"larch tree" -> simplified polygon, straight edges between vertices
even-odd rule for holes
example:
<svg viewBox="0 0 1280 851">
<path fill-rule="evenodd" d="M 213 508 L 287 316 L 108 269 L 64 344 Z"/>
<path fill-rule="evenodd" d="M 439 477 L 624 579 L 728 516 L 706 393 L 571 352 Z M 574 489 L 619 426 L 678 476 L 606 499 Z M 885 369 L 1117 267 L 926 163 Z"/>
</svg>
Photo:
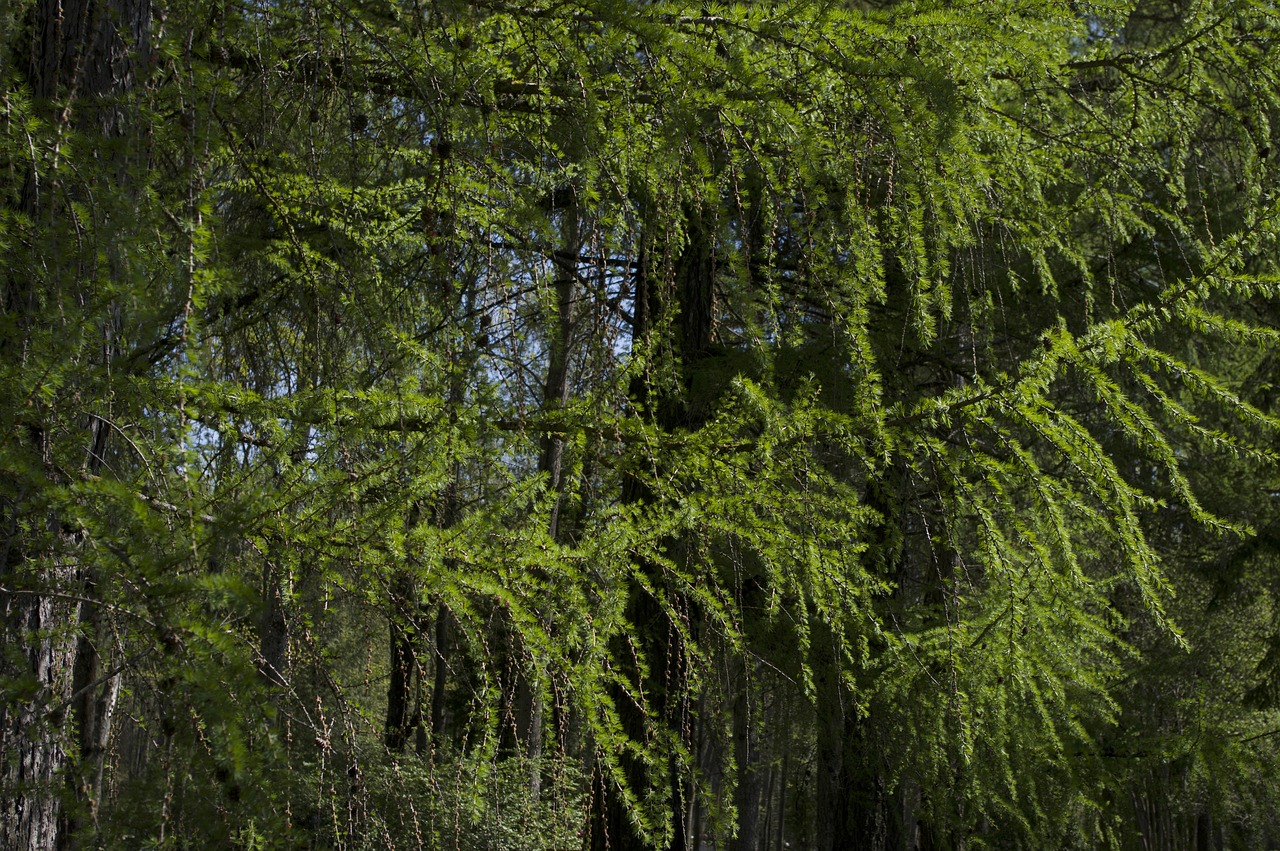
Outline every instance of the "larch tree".
<svg viewBox="0 0 1280 851">
<path fill-rule="evenodd" d="M 4 607 L 2 847 L 574 848 L 812 848 L 1123 847 L 1275 841 L 1275 626 L 1270 573 L 1273 399 L 1240 387 L 1274 363 L 1277 11 L 1254 2 L 774 4 L 346 2 L 32 2 L 1 12 L 3 294 L 0 602 Z M 1259 483 L 1252 494 L 1221 492 L 1205 457 Z M 1227 620 L 1256 630 L 1234 653 Z M 1217 694 L 1193 683 L 1221 665 Z M 1196 565 L 1224 564 L 1220 583 Z"/>
</svg>

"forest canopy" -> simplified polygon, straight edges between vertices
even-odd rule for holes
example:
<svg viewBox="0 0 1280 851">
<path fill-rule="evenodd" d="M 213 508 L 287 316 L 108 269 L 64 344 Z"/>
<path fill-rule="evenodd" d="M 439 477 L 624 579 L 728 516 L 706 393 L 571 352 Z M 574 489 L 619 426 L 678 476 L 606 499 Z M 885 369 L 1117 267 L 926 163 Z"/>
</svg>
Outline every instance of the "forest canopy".
<svg viewBox="0 0 1280 851">
<path fill-rule="evenodd" d="M 1278 430 L 1280 8 L 1251 0 L 687 3 L 406 0 L 15 0 L 0 12 L 0 848 L 616 849 L 1265 848 L 1280 842 L 1280 543 Z"/>
</svg>

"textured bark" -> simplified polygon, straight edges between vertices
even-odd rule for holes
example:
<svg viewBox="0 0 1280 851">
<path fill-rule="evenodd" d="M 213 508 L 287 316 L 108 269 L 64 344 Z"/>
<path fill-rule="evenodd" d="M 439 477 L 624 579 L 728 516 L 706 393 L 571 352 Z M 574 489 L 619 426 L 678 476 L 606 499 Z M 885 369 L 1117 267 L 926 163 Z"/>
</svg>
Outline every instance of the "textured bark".
<svg viewBox="0 0 1280 851">
<path fill-rule="evenodd" d="M 64 849 L 77 848 L 79 834 L 87 827 L 96 825 L 106 757 L 120 685 L 120 674 L 116 671 L 105 671 L 105 647 L 109 637 L 98 600 L 99 593 L 96 571 L 92 568 L 84 568 L 80 592 L 83 597 L 78 605 L 78 632 L 74 654 L 70 703 L 72 722 L 78 736 L 79 772 L 68 777 L 75 805 L 63 811 L 57 846 Z"/>
<path fill-rule="evenodd" d="M 0 565 L 0 606 L 4 614 L 4 646 L 17 649 L 5 657 L 4 678 L 24 684 L 20 700 L 0 706 L 0 848 L 37 850 L 76 847 L 78 833 L 94 819 L 119 682 L 117 673 L 104 674 L 104 631 L 98 599 L 99 578 L 89 564 L 74 567 L 62 553 L 75 551 L 79 543 L 54 515 L 49 517 L 42 533 L 21 530 L 17 515 L 25 510 L 21 497 L 3 505 L 4 557 Z M 151 23 L 150 0 L 39 0 L 30 10 L 30 51 L 24 62 L 26 83 L 53 126 L 72 124 L 87 137 L 118 137 L 125 131 L 128 108 L 120 95 L 133 87 L 141 56 L 147 50 Z M 35 281 L 9 275 L 1 306 L 19 332 L 0 343 L 0 354 L 25 362 L 41 296 Z M 34 221 L 60 218 L 66 199 L 44 191 L 33 170 L 27 178 L 19 202 L 20 212 Z M 86 469 L 94 473 L 106 455 L 106 424 L 96 419 L 85 424 Z M 52 486 L 63 483 L 64 474 L 49 463 L 48 435 L 34 425 L 30 430 L 31 450 L 41 458 Z M 68 746 L 77 749 L 77 771 L 63 775 Z M 102 357 L 109 359 L 114 342 L 110 328 L 104 330 Z M 69 786 L 71 805 L 64 813 L 61 805 L 63 785 Z M 69 742 L 64 729 L 74 726 L 77 738 Z M 92 285 L 91 275 L 83 280 L 84 296 Z"/>
<path fill-rule="evenodd" d="M 4 577 L 5 648 L 21 648 L 19 653 L 6 652 L 5 680 L 24 682 L 29 686 L 18 700 L 0 704 L 0 753 L 4 754 L 0 779 L 0 848 L 4 851 L 41 851 L 57 847 L 62 781 L 60 775 L 66 755 L 62 729 L 75 659 L 75 641 L 66 630 L 73 617 L 72 605 L 49 594 L 12 594 L 16 574 L 6 569 Z M 41 581 L 47 584 L 52 578 L 47 570 Z M 61 571 L 65 578 L 71 572 Z"/>
</svg>

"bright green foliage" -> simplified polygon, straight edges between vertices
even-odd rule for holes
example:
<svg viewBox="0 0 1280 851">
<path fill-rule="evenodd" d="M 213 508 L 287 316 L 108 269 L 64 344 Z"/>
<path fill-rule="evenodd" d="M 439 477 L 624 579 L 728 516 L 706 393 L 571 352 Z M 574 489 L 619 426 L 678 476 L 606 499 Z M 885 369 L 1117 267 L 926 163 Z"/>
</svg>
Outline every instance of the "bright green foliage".
<svg viewBox="0 0 1280 851">
<path fill-rule="evenodd" d="M 66 787 L 63 830 L 114 847 L 562 848 L 676 844 L 692 824 L 724 846 L 741 830 L 743 847 L 1133 847 L 1213 839 L 1263 846 L 1278 840 L 1275 758 L 1279 616 L 1272 552 L 1276 264 L 1280 14 L 1256 2 L 790 4 L 279 2 L 211 6 L 182 0 L 142 16 L 148 41 L 112 89 L 38 91 L 45 2 L 0 13 L 0 246 L 6 258 L 0 326 L 0 583 L 6 614 L 4 751 L 59 754 L 43 783 Z M 65 711 L 78 693 L 101 694 L 113 721 L 101 752 L 31 721 Z M 139 15 L 123 0 L 84 8 Z M 42 639 L 54 666 L 31 667 Z"/>
</svg>

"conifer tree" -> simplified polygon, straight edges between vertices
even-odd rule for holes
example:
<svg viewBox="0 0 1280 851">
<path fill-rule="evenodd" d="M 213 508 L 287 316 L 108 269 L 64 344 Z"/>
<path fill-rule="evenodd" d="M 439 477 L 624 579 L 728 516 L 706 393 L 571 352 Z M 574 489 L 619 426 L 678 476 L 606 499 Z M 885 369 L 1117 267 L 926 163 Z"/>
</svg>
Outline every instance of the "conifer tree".
<svg viewBox="0 0 1280 851">
<path fill-rule="evenodd" d="M 88 0 L 3 11 L 0 244 L 4 245 L 2 553 L 4 846 L 541 847 L 766 848 L 1041 847 L 1274 841 L 1274 605 L 1240 589 L 1267 586 L 1274 401 L 1239 386 L 1274 361 L 1276 13 L 1247 1 L 985 4 L 378 3 L 141 4 Z M 1257 473 L 1255 494 L 1220 493 L 1205 458 Z M 1224 638 L 1226 611 L 1256 627 L 1251 641 Z M 1215 663 L 1231 669 L 1215 695 L 1194 681 Z M 1229 564 L 1238 585 L 1208 580 L 1199 563 Z"/>
</svg>

